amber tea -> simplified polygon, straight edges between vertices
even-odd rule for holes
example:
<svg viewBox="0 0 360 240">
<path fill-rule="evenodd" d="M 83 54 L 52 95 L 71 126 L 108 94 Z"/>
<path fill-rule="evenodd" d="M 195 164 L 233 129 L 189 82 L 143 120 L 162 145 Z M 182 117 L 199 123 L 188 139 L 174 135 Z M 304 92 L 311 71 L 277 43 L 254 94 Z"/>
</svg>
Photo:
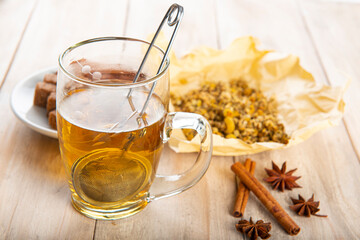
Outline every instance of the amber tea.
<svg viewBox="0 0 360 240">
<path fill-rule="evenodd" d="M 138 113 L 134 113 L 127 97 L 128 90 L 105 91 L 96 91 L 96 89 L 77 89 L 63 99 L 58 110 L 58 124 L 61 131 L 59 135 L 61 153 L 64 160 L 69 184 L 75 201 L 81 199 L 92 205 L 92 207 L 115 206 L 130 204 L 145 197 L 154 178 L 163 145 L 160 133 L 163 129 L 165 113 L 165 108 L 157 96 L 153 95 L 151 99 L 143 121 L 137 122 Z M 135 109 L 141 109 L 148 93 L 143 91 L 133 91 L 130 97 Z"/>
</svg>

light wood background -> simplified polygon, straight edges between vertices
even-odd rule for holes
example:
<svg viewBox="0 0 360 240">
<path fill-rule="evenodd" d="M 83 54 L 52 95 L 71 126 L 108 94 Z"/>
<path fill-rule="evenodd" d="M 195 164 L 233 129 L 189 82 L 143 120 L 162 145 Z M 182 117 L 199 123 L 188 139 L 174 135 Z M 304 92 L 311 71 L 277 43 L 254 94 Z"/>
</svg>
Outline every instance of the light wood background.
<svg viewBox="0 0 360 240">
<path fill-rule="evenodd" d="M 10 110 L 9 100 L 11 92 L 16 83 L 37 70 L 56 65 L 59 53 L 71 44 L 88 38 L 111 35 L 144 38 L 156 29 L 171 1 L 124 0 L 120 1 L 82 0 L 75 1 L 69 0 L 0 0 L 0 239 L 245 239 L 234 229 L 238 219 L 231 216 L 236 190 L 235 178 L 229 167 L 235 161 L 243 161 L 245 157 L 213 157 L 210 167 L 204 178 L 194 187 L 178 196 L 153 202 L 142 212 L 126 219 L 114 221 L 97 221 L 84 217 L 73 209 L 60 158 L 57 141 L 36 133 L 17 120 Z M 261 47 L 300 56 L 301 64 L 314 75 L 318 82 L 334 86 L 344 85 L 348 77 L 353 80 L 345 96 L 346 112 L 340 125 L 317 133 L 305 142 L 289 149 L 250 155 L 257 163 L 256 178 L 261 179 L 265 177 L 264 167 L 271 168 L 271 159 L 279 164 L 287 160 L 289 170 L 298 167 L 296 174 L 303 177 L 298 181 L 303 188 L 283 193 L 272 191 L 273 195 L 301 227 L 301 233 L 294 237 L 288 236 L 256 198 L 251 193 L 245 215 L 246 218 L 263 219 L 272 223 L 271 233 L 274 239 L 360 239 L 360 165 L 360 93 L 360 4 L 343 1 L 277 0 L 178 0 L 185 9 L 185 15 L 174 46 L 175 53 L 180 56 L 200 45 L 223 48 L 236 38 L 245 35 L 253 35 L 262 42 Z M 321 201 L 320 214 L 328 214 L 328 218 L 306 218 L 295 215 L 289 208 L 290 196 L 295 197 L 300 193 L 308 199 L 315 192 L 315 199 Z M 171 172 L 184 168 L 191 163 L 193 155 L 177 155 L 167 148 L 160 171 Z"/>
</svg>

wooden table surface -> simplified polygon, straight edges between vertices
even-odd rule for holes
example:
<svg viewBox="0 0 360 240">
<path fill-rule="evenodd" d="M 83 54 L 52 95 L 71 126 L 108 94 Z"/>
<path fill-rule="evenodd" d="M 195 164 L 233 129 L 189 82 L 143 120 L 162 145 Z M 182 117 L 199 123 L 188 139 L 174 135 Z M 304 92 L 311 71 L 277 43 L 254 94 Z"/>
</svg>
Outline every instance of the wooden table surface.
<svg viewBox="0 0 360 240">
<path fill-rule="evenodd" d="M 243 161 L 245 157 L 214 157 L 206 174 L 199 183 L 189 190 L 177 196 L 153 202 L 142 212 L 126 219 L 114 221 L 98 221 L 84 217 L 73 209 L 59 152 L 57 140 L 46 137 L 28 128 L 11 113 L 9 101 L 11 92 L 15 85 L 27 76 L 43 68 L 57 65 L 58 54 L 67 46 L 84 39 L 101 36 L 128 36 L 144 38 L 155 30 L 172 1 L 125 0 L 121 1 L 80 0 L 76 1 L 68 0 L 0 0 L 0 190 L 0 239 L 244 239 L 243 235 L 237 232 L 234 225 L 239 220 L 231 216 L 236 190 L 235 178 L 229 167 L 236 161 Z M 245 214 L 246 218 L 263 219 L 272 223 L 272 239 L 360 239 L 360 112 L 360 4 L 355 1 L 265 0 L 178 0 L 185 9 L 185 15 L 174 46 L 175 53 L 180 56 L 200 45 L 223 48 L 229 45 L 235 38 L 246 35 L 253 35 L 262 42 L 261 47 L 300 56 L 301 64 L 315 76 L 317 82 L 335 86 L 343 86 L 348 76 L 353 80 L 345 95 L 346 111 L 339 126 L 320 131 L 304 142 L 288 149 L 250 155 L 257 163 L 256 178 L 263 179 L 265 175 L 264 167 L 271 168 L 271 160 L 280 163 L 287 161 L 289 169 L 297 167 L 297 175 L 303 176 L 298 182 L 303 188 L 283 193 L 270 191 L 301 228 L 300 234 L 291 238 L 251 193 Z M 328 218 L 306 218 L 295 215 L 289 208 L 290 196 L 295 197 L 300 193 L 307 198 L 314 192 L 316 200 L 321 200 L 320 213 L 327 214 Z M 193 154 L 177 155 L 167 148 L 160 171 L 173 172 L 186 167 L 192 160 Z"/>
</svg>

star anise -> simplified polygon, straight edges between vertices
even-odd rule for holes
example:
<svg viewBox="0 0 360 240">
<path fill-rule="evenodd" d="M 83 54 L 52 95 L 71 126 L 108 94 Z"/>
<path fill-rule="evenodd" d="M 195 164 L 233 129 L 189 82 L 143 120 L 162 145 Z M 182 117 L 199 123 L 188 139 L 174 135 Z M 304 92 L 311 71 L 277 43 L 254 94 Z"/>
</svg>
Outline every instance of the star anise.
<svg viewBox="0 0 360 240">
<path fill-rule="evenodd" d="M 302 177 L 298 176 L 292 176 L 292 174 L 298 169 L 289 170 L 291 171 L 286 172 L 286 162 L 283 163 L 281 170 L 280 169 L 273 161 L 272 164 L 272 170 L 265 168 L 265 170 L 269 176 L 270 177 L 263 179 L 267 182 L 272 184 L 273 189 L 278 189 L 283 192 L 284 190 L 285 189 L 292 190 L 292 188 L 300 188 L 302 187 L 295 182 L 295 181 Z"/>
<path fill-rule="evenodd" d="M 300 194 L 298 195 L 299 199 L 297 199 L 291 198 L 292 201 L 294 205 L 291 205 L 290 208 L 295 211 L 296 211 L 298 215 L 303 216 L 309 217 L 312 215 L 320 217 L 327 217 L 327 215 L 320 215 L 316 214 L 320 209 L 318 208 L 320 203 L 319 201 L 315 202 L 314 199 L 314 193 L 311 198 L 306 201 L 305 200 Z"/>
<path fill-rule="evenodd" d="M 259 237 L 262 239 L 268 239 L 271 235 L 268 233 L 271 229 L 271 223 L 266 223 L 265 224 L 263 220 L 258 220 L 255 224 L 253 223 L 252 218 L 250 218 L 250 222 L 246 220 L 240 220 L 236 225 L 236 229 L 240 232 L 245 233 L 251 240 L 255 240 Z"/>
</svg>

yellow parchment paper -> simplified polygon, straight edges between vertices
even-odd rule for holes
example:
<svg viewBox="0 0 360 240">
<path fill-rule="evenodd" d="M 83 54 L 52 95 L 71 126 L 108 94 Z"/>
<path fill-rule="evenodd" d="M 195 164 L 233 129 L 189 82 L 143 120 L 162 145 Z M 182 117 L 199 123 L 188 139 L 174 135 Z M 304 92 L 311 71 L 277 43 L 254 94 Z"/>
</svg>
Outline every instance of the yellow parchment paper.
<svg viewBox="0 0 360 240">
<path fill-rule="evenodd" d="M 268 150 L 290 147 L 305 140 L 319 130 L 338 124 L 342 117 L 345 105 L 342 98 L 345 88 L 322 85 L 316 83 L 312 75 L 300 66 L 298 57 L 291 55 L 286 55 L 266 50 L 260 50 L 256 49 L 257 40 L 252 37 L 243 37 L 235 40 L 226 50 L 218 50 L 201 46 L 179 60 L 172 54 L 170 71 L 171 79 L 171 92 L 178 94 L 185 94 L 190 90 L 199 88 L 202 81 L 225 82 L 235 78 L 240 78 L 248 82 L 251 87 L 262 90 L 267 97 L 275 96 L 278 103 L 279 119 L 285 125 L 285 129 L 290 138 L 288 145 L 272 142 L 267 142 L 248 144 L 238 139 L 226 139 L 217 135 L 213 134 L 213 155 L 234 156 L 255 153 Z M 169 146 L 177 152 L 194 152 L 199 150 L 199 137 L 195 138 L 188 142 L 181 131 L 174 131 Z"/>
</svg>

